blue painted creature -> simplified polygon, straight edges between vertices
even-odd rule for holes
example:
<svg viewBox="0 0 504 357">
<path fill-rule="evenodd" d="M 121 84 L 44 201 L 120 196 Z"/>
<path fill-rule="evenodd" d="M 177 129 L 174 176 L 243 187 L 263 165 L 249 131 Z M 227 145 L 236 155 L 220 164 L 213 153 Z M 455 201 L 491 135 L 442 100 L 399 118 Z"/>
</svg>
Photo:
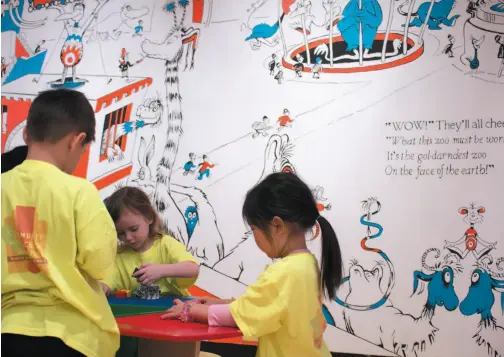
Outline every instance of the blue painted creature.
<svg viewBox="0 0 504 357">
<path fill-rule="evenodd" d="M 482 43 L 484 42 L 485 36 L 483 35 L 479 40 L 475 39 L 476 38 L 471 37 L 471 43 L 473 47 L 474 51 L 474 56 L 471 58 L 466 56 L 466 60 L 469 61 L 469 66 L 471 69 L 471 73 L 475 74 L 477 70 L 480 66 L 480 62 L 478 56 L 478 51 Z"/>
<path fill-rule="evenodd" d="M 458 257 L 452 254 L 439 261 L 440 251 L 434 248 L 426 251 L 422 257 L 422 270 L 414 271 L 413 292 L 418 294 L 427 293 L 427 298 L 421 314 L 417 316 L 407 313 L 393 305 L 387 297 L 385 302 L 377 301 L 380 296 L 384 296 L 385 270 L 379 264 L 371 270 L 366 270 L 356 263 L 351 267 L 348 281 L 350 285 L 349 293 L 345 300 L 343 313 L 344 325 L 338 326 L 346 331 L 396 354 L 405 357 L 416 357 L 425 352 L 429 345 L 434 343 L 438 328 L 431 323 L 437 307 L 444 308 L 448 311 L 455 311 L 459 304 L 459 300 L 454 289 L 455 274 L 461 271 Z M 425 262 L 430 252 L 435 254 L 436 262 L 430 265 Z M 369 324 L 369 321 L 381 321 L 377 324 Z"/>
<path fill-rule="evenodd" d="M 420 280 L 428 283 L 428 297 L 422 314 L 430 318 L 434 315 L 435 306 L 445 307 L 447 311 L 453 311 L 459 306 L 459 300 L 454 290 L 453 282 L 454 280 L 454 270 L 451 266 L 447 265 L 429 274 L 421 271 L 415 271 L 414 274 L 413 294 L 417 292 Z"/>
<path fill-rule="evenodd" d="M 244 41 L 250 41 L 251 48 L 255 50 L 260 49 L 261 44 L 265 44 L 270 47 L 272 47 L 278 44 L 278 39 L 270 40 L 278 31 L 280 27 L 280 23 L 283 21 L 285 14 L 282 14 L 279 20 L 273 25 L 269 25 L 265 23 L 261 23 L 256 25 L 251 29 L 251 34 Z"/>
<path fill-rule="evenodd" d="M 198 212 L 196 206 L 190 206 L 188 208 L 187 206 L 185 213 L 186 223 L 189 239 L 192 235 L 197 224 L 199 220 Z"/>
<path fill-rule="evenodd" d="M 364 52 L 362 56 L 366 57 L 372 47 L 378 28 L 382 22 L 383 18 L 382 8 L 376 0 L 362 0 L 362 8 L 359 10 L 359 0 L 350 0 L 342 12 L 343 18 L 338 22 L 337 26 L 344 40 L 347 44 L 346 51 L 352 51 L 358 57 L 359 37 L 359 24 L 362 23 L 362 36 Z"/>
<path fill-rule="evenodd" d="M 431 30 L 441 30 L 441 24 L 451 27 L 455 25 L 456 21 L 460 16 L 458 14 L 448 18 L 456 0 L 441 0 L 434 3 L 431 13 L 427 22 L 428 28 Z M 417 11 L 411 14 L 413 20 L 409 23 L 409 27 L 421 27 L 425 23 L 431 2 L 427 1 L 420 5 Z M 398 7 L 398 11 L 402 16 L 406 16 L 409 14 L 402 9 L 405 5 Z"/>
<path fill-rule="evenodd" d="M 486 350 L 489 356 L 496 357 L 500 357 L 504 356 L 504 351 L 502 343 L 504 334 L 504 328 L 498 325 L 496 320 L 493 316 L 491 311 L 495 301 L 494 291 L 500 295 L 500 299 L 501 311 L 504 312 L 504 273 L 500 272 L 495 272 L 490 269 L 489 264 L 480 261 L 471 276 L 471 285 L 467 295 L 461 303 L 460 308 L 461 313 L 465 316 L 471 316 L 475 314 L 480 314 L 481 319 L 478 325 L 478 332 L 472 337 L 476 344 L 481 347 L 483 354 Z M 500 258 L 496 264 L 499 271 L 504 270 L 499 265 L 504 262 L 504 258 Z M 491 262 L 491 258 L 483 258 Z"/>
</svg>

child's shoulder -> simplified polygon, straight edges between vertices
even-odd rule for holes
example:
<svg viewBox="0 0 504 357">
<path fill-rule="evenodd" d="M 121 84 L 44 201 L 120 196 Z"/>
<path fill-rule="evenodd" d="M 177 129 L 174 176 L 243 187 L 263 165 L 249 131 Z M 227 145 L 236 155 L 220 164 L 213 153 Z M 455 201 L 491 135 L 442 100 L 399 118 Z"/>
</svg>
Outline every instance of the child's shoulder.
<svg viewBox="0 0 504 357">
<path fill-rule="evenodd" d="M 293 277 L 297 278 L 307 273 L 311 275 L 312 271 L 314 267 L 314 257 L 310 254 L 295 254 L 295 255 L 287 257 L 277 261 L 273 264 L 268 267 L 265 272 L 275 276 L 279 279 L 283 279 Z"/>
</svg>

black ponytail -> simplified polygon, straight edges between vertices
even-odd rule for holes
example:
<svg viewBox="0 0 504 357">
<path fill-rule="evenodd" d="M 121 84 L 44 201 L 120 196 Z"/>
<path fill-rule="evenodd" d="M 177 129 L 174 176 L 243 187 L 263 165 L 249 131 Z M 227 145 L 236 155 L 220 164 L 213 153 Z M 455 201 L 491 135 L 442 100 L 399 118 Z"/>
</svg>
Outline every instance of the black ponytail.
<svg viewBox="0 0 504 357">
<path fill-rule="evenodd" d="M 321 229 L 322 245 L 321 273 L 323 286 L 329 298 L 333 299 L 336 294 L 336 289 L 341 285 L 343 276 L 343 268 L 340 247 L 335 233 L 329 222 L 325 218 L 320 217 L 315 200 L 309 187 L 294 173 L 272 173 L 249 191 L 246 196 L 242 211 L 243 217 L 248 224 L 256 226 L 267 233 L 269 224 L 276 215 L 286 222 L 297 224 L 304 232 L 313 228 L 318 223 Z"/>
<path fill-rule="evenodd" d="M 343 267 L 340 246 L 335 232 L 330 223 L 324 217 L 320 216 L 318 220 L 320 227 L 322 238 L 321 270 L 322 281 L 328 296 L 332 300 L 336 296 L 336 291 L 342 282 L 343 276 Z"/>
</svg>

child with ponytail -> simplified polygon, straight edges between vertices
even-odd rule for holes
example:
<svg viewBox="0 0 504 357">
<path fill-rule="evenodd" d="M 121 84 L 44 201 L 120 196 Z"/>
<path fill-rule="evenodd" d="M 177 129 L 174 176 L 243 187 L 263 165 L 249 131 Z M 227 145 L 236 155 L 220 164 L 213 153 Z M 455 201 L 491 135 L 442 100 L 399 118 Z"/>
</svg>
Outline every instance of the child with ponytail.
<svg viewBox="0 0 504 357">
<path fill-rule="evenodd" d="M 168 310 L 162 319 L 177 319 L 207 323 L 211 326 L 237 326 L 246 338 L 259 338 L 257 357 L 330 357 L 331 355 L 322 338 L 326 325 L 322 309 L 324 293 L 328 298 L 333 299 L 342 281 L 343 270 L 340 248 L 335 232 L 328 221 L 320 215 L 314 198 L 309 188 L 299 177 L 291 173 L 274 173 L 267 177 L 248 192 L 243 207 L 243 217 L 252 230 L 257 245 L 268 257 L 279 260 L 266 268 L 255 284 L 249 286 L 245 294 L 235 300 L 225 300 L 206 298 L 183 303 L 177 299 L 175 306 Z M 305 235 L 318 221 L 322 236 L 322 247 L 321 270 L 316 259 L 307 248 Z"/>
</svg>

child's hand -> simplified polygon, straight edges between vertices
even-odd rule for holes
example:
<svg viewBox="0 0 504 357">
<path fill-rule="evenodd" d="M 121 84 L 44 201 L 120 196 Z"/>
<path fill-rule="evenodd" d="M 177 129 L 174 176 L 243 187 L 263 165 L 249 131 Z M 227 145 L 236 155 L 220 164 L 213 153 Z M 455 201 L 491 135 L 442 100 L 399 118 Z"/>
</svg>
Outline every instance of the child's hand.
<svg viewBox="0 0 504 357">
<path fill-rule="evenodd" d="M 162 264 L 155 264 L 145 263 L 147 264 L 142 264 L 140 268 L 137 272 L 133 274 L 134 277 L 138 277 L 138 281 L 142 284 L 146 285 L 150 285 L 155 282 L 163 278 L 164 276 L 164 268 Z"/>
<path fill-rule="evenodd" d="M 103 283 L 100 283 L 101 286 L 106 296 L 110 296 L 112 292 L 111 291 L 110 287 L 107 285 Z"/>
<path fill-rule="evenodd" d="M 183 310 L 184 304 L 181 300 L 177 299 L 175 300 L 174 301 L 174 306 L 167 310 L 165 314 L 161 316 L 161 319 L 166 320 L 172 320 L 179 319 Z"/>
</svg>

